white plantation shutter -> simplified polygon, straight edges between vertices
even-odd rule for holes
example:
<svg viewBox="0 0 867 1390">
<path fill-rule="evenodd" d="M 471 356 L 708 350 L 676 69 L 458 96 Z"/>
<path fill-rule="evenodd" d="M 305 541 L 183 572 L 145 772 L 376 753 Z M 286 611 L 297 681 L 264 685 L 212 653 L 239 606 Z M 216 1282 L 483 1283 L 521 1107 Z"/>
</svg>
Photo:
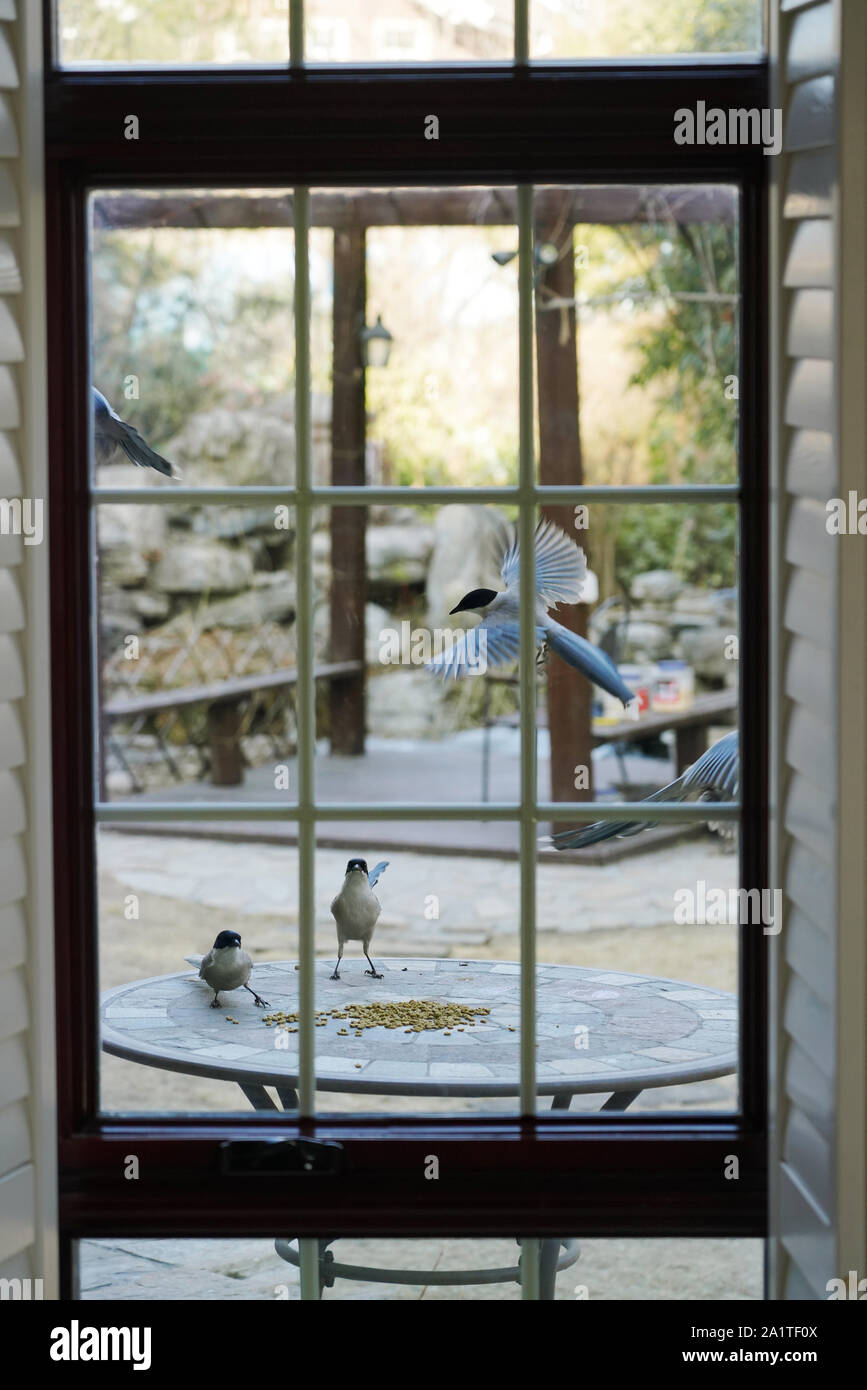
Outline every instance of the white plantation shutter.
<svg viewBox="0 0 867 1390">
<path fill-rule="evenodd" d="M 51 1011 L 50 905 L 50 839 L 48 835 L 47 710 L 37 706 L 36 690 L 45 692 L 48 672 L 45 609 L 45 548 L 25 547 L 21 536 L 0 534 L 0 1277 L 43 1278 L 47 1297 L 56 1291 L 54 1235 L 53 1026 Z M 10 0 L 0 0 L 0 499 L 45 498 L 44 449 L 40 450 L 44 398 L 42 229 L 40 97 L 38 5 L 17 6 Z M 19 70 L 30 73 L 27 101 L 19 94 Z M 33 882 L 44 875 L 41 889 Z"/>
<path fill-rule="evenodd" d="M 775 104 L 783 108 L 785 139 L 777 167 L 774 207 L 776 261 L 775 308 L 776 401 L 774 466 L 778 501 L 777 748 L 776 880 L 785 890 L 785 917 L 775 965 L 775 1129 L 771 1158 L 771 1298 L 826 1299 L 828 1281 L 864 1264 L 864 950 L 865 812 L 864 667 L 867 539 L 828 535 L 826 501 L 845 495 L 859 466 L 851 437 L 853 420 L 861 414 L 861 495 L 867 495 L 863 465 L 865 379 L 858 383 L 851 333 L 864 335 L 863 179 L 841 171 L 853 138 L 864 156 L 863 130 L 867 116 L 863 93 L 864 8 L 837 0 L 772 0 L 772 53 L 776 61 Z M 840 105 L 860 91 L 860 121 Z M 848 1032 L 860 1038 L 856 1060 L 846 1054 Z M 845 229 L 859 221 L 861 270 L 857 262 L 858 244 Z M 860 707 L 852 695 L 861 662 Z"/>
</svg>

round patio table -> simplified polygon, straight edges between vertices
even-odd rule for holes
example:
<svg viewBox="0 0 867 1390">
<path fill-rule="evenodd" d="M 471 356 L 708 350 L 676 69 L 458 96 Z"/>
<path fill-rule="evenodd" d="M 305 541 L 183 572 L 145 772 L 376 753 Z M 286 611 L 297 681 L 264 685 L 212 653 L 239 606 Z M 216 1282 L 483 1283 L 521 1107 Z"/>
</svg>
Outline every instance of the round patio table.
<svg viewBox="0 0 867 1390">
<path fill-rule="evenodd" d="M 316 1031 L 316 1090 L 361 1094 L 455 1097 L 510 1097 L 519 1094 L 520 967 L 514 963 L 486 960 L 379 958 L 380 981 L 364 974 L 362 962 L 344 959 L 340 980 L 330 980 L 331 962 L 317 961 L 315 1009 L 322 1011 Z M 567 1108 L 576 1094 L 607 1094 L 602 1111 L 624 1111 L 644 1089 L 695 1082 L 732 1073 L 737 1065 L 737 1008 L 732 994 L 670 979 L 576 966 L 537 965 L 537 1092 L 558 1109 Z M 209 1008 L 213 991 L 192 971 L 142 980 L 111 989 L 101 997 L 102 1045 L 108 1053 L 152 1067 L 235 1082 L 256 1109 L 279 1109 L 266 1087 L 275 1089 L 284 1110 L 297 1109 L 298 1035 L 264 1025 L 264 1015 L 298 1011 L 298 975 L 294 961 L 256 964 L 249 983 L 270 1005 L 260 1010 L 245 990 L 223 993 L 219 1009 Z M 412 1000 L 452 1002 L 491 1010 L 471 1028 L 416 1032 L 375 1027 L 357 1037 L 346 1020 L 329 1017 L 337 1007 L 351 1016 L 352 1005 Z M 320 1258 L 320 1288 L 339 1276 L 416 1283 L 431 1271 L 376 1271 L 336 1264 L 324 1248 Z M 579 1257 L 575 1241 L 541 1241 L 543 1296 L 553 1297 L 553 1277 Z M 452 1273 L 441 1282 L 472 1283 L 520 1277 L 517 1269 Z M 297 1250 L 289 1241 L 277 1240 L 278 1253 L 297 1264 Z"/>
</svg>

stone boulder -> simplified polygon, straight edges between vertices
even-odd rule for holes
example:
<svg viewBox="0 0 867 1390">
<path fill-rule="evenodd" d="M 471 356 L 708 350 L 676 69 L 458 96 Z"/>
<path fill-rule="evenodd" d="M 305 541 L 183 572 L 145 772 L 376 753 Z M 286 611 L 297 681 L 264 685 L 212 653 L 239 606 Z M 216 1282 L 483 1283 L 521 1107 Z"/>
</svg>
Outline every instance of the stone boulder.
<svg viewBox="0 0 867 1390">
<path fill-rule="evenodd" d="M 271 574 L 257 573 L 252 576 L 251 587 L 230 597 L 203 604 L 196 608 L 194 616 L 196 626 L 203 631 L 214 629 L 244 630 L 258 628 L 266 623 L 292 624 L 295 617 L 296 594 L 294 576 L 285 570 Z M 165 626 L 165 631 L 185 630 L 189 620 L 187 609 Z"/>
<path fill-rule="evenodd" d="M 166 443 L 164 453 L 181 471 L 184 484 L 190 486 L 237 485 L 291 485 L 295 481 L 295 425 L 280 416 L 263 409 L 231 409 L 218 407 L 191 415 L 181 430 Z"/>
<path fill-rule="evenodd" d="M 409 667 L 395 667 L 379 674 L 368 676 L 367 703 L 367 721 L 369 734 L 390 738 L 436 738 L 442 734 L 448 722 L 441 686 L 424 669 Z"/>
<path fill-rule="evenodd" d="M 634 602 L 672 603 L 678 596 L 683 588 L 683 581 L 675 572 L 664 570 L 655 570 L 645 572 L 636 576 L 631 587 L 631 596 Z"/>
<path fill-rule="evenodd" d="M 366 532 L 366 558 L 368 583 L 379 588 L 401 588 L 406 586 L 423 584 L 428 570 L 428 563 L 434 543 L 433 528 L 416 522 L 415 524 L 389 525 L 368 525 Z M 314 576 L 322 574 L 323 568 L 329 566 L 331 541 L 329 531 L 326 529 L 314 532 L 313 541 Z"/>
<path fill-rule="evenodd" d="M 115 588 L 135 588 L 145 584 L 152 562 L 158 558 L 165 540 L 167 519 L 164 506 L 111 504 L 97 507 L 97 536 L 102 580 Z M 123 486 L 132 478 L 133 483 L 140 480 L 147 471 L 133 468 L 120 469 L 117 465 L 100 468 L 98 481 L 101 486 Z M 119 471 L 122 476 L 122 482 L 116 477 Z"/>
<path fill-rule="evenodd" d="M 433 530 L 433 551 L 428 569 L 426 590 L 427 622 L 430 627 L 452 627 L 464 625 L 462 614 L 450 619 L 449 612 L 466 593 L 477 587 L 503 588 L 500 572 L 500 557 L 510 535 L 509 526 L 495 509 L 480 505 L 455 505 L 443 506 L 437 514 Z M 476 618 L 470 615 L 465 622 L 475 624 Z"/>
<path fill-rule="evenodd" d="M 235 593 L 250 587 L 254 567 L 247 549 L 234 547 L 220 542 L 200 538 L 189 533 L 170 542 L 155 567 L 151 579 L 152 588 L 170 594 Z"/>
</svg>

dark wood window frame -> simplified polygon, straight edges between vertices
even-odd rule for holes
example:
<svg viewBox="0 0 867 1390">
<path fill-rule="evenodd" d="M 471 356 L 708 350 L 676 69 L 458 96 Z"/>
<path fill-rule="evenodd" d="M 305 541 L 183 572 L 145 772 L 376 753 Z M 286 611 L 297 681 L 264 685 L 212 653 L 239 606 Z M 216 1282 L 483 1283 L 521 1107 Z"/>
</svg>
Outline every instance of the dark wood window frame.
<svg viewBox="0 0 867 1390">
<path fill-rule="evenodd" d="M 274 1235 L 276 1225 L 297 1235 L 533 1235 L 763 1235 L 766 1204 L 766 937 L 742 928 L 740 980 L 742 1108 L 736 1116 L 477 1118 L 301 1120 L 256 1112 L 248 1117 L 102 1117 L 99 1112 L 91 700 L 88 456 L 87 190 L 92 187 L 228 186 L 595 182 L 732 182 L 741 189 L 740 282 L 743 309 L 740 364 L 742 869 L 744 884 L 767 885 L 767 351 L 766 160 L 756 147 L 675 146 L 672 113 L 681 106 L 765 107 L 769 79 L 764 61 L 688 62 L 585 66 L 553 65 L 225 72 L 46 71 L 46 102 L 53 726 L 61 1229 L 67 1254 L 80 1236 Z M 278 1138 L 334 1138 L 344 1146 L 345 1168 L 338 1184 L 323 1175 L 274 1179 L 225 1173 L 223 1144 Z M 440 1181 L 423 1181 L 424 1155 L 440 1155 Z M 140 1181 L 124 1181 L 123 1160 L 131 1152 L 140 1158 Z M 423 140 L 424 116 L 440 117 L 440 141 Z M 124 116 L 139 116 L 141 139 L 123 139 Z M 725 1159 L 740 1158 L 740 1180 L 724 1179 Z"/>
</svg>

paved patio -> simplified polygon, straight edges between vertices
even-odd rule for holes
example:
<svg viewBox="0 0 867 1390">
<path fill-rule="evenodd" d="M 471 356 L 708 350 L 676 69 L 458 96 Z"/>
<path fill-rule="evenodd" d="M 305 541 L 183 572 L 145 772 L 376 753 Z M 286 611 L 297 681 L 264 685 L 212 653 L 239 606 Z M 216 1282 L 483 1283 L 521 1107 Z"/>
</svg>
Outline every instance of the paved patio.
<svg viewBox="0 0 867 1390">
<path fill-rule="evenodd" d="M 85 1300 L 142 1300 L 299 1301 L 299 1272 L 276 1256 L 272 1240 L 129 1240 L 114 1238 L 80 1243 L 81 1298 Z M 696 1239 L 631 1239 L 582 1240 L 579 1262 L 557 1277 L 557 1301 L 597 1300 L 761 1300 L 763 1247 L 760 1240 Z M 340 1261 L 383 1267 L 411 1267 L 441 1270 L 508 1265 L 516 1261 L 516 1245 L 509 1240 L 475 1239 L 362 1240 L 344 1239 L 334 1247 Z M 515 1284 L 459 1287 L 407 1286 L 339 1280 L 322 1297 L 329 1301 L 520 1301 L 520 1288 Z"/>
</svg>

